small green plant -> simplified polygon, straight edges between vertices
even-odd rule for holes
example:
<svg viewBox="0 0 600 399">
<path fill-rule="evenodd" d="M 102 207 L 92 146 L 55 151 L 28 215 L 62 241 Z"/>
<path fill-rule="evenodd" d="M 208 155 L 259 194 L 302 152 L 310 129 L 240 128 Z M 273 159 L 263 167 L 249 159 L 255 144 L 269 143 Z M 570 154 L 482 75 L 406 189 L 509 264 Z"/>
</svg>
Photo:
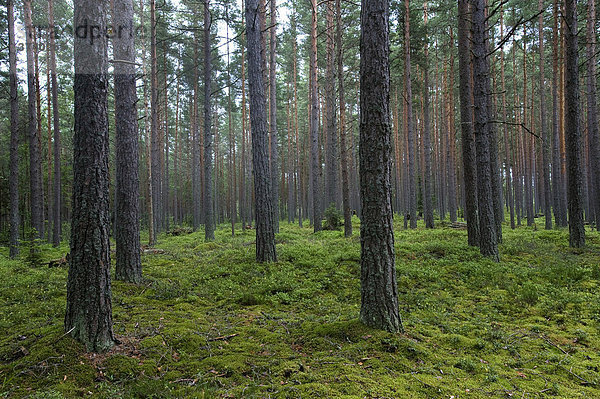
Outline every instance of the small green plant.
<svg viewBox="0 0 600 399">
<path fill-rule="evenodd" d="M 525 282 L 521 289 L 520 296 L 522 301 L 530 305 L 535 305 L 538 301 L 539 297 L 537 285 L 531 282 Z"/>
<path fill-rule="evenodd" d="M 38 236 L 37 230 L 34 228 L 30 228 L 26 233 L 26 240 L 23 242 L 27 250 L 27 254 L 25 259 L 28 264 L 32 267 L 36 267 L 40 265 L 42 260 L 41 251 L 41 246 L 42 240 Z"/>
<path fill-rule="evenodd" d="M 343 216 L 340 210 L 336 208 L 335 204 L 333 203 L 324 211 L 325 220 L 325 224 L 323 228 L 326 230 L 339 230 L 342 225 L 341 220 Z"/>
</svg>

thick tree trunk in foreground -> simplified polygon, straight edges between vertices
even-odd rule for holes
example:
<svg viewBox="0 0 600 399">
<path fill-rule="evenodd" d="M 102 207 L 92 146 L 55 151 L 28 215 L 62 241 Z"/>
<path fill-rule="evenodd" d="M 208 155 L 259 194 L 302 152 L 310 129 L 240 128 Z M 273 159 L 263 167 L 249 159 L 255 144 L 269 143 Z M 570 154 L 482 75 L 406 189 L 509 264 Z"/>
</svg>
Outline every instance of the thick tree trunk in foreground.
<svg viewBox="0 0 600 399">
<path fill-rule="evenodd" d="M 258 0 L 246 0 L 246 28 L 248 55 L 248 76 L 252 141 L 252 148 L 254 175 L 256 214 L 256 258 L 258 262 L 265 262 L 276 261 L 276 253 L 273 220 L 271 185 L 268 152 L 268 140 L 267 117 L 265 87 L 262 68 L 261 51 L 261 37 L 259 5 Z"/>
<path fill-rule="evenodd" d="M 113 39 L 115 92 L 116 168 L 116 221 L 115 230 L 116 252 L 116 279 L 134 283 L 140 283 L 142 278 L 142 270 L 140 254 L 139 203 L 138 148 L 138 135 L 135 57 L 133 14 L 133 0 L 114 0 L 114 25 L 124 29 Z"/>
<path fill-rule="evenodd" d="M 495 260 L 499 261 L 493 195 L 490 153 L 490 126 L 488 114 L 488 93 L 489 65 L 486 60 L 487 54 L 485 23 L 485 0 L 472 0 L 473 64 L 473 102 L 474 126 L 477 161 L 477 195 L 480 241 L 480 250 L 482 254 Z"/>
<path fill-rule="evenodd" d="M 90 40 L 75 37 L 74 48 L 75 78 L 74 88 L 75 122 L 73 145 L 74 150 L 73 167 L 74 171 L 73 190 L 73 215 L 71 227 L 71 247 L 67 288 L 67 305 L 65 319 L 65 330 L 86 346 L 87 350 L 95 352 L 109 350 L 115 343 L 112 326 L 109 231 L 109 187 L 108 154 L 109 150 L 107 100 L 108 85 L 107 62 L 107 39 L 101 35 L 92 44 Z M 83 26 L 85 22 L 102 27 L 106 27 L 106 11 L 109 5 L 106 0 L 96 1 L 86 0 L 75 2 L 74 17 L 74 26 Z"/>
<path fill-rule="evenodd" d="M 19 138 L 18 126 L 19 122 L 18 84 L 17 67 L 17 58 L 15 42 L 14 17 L 14 0 L 7 0 L 8 31 L 9 41 L 9 69 L 10 91 L 10 127 L 11 131 L 10 140 L 10 180 L 9 184 L 10 198 L 10 245 L 9 254 L 10 258 L 16 258 L 19 253 L 19 227 L 20 223 L 19 204 L 19 156 L 18 152 Z"/>
<path fill-rule="evenodd" d="M 470 69 L 471 60 L 469 32 L 470 27 L 469 10 L 469 4 L 468 0 L 460 0 L 458 3 L 459 10 L 458 23 L 458 39 L 459 59 L 461 127 L 464 176 L 465 198 L 465 214 L 467 222 L 468 242 L 470 246 L 479 246 L 479 225 L 477 213 L 477 183 L 476 156 L 473 127 L 472 112 L 472 83 Z"/>
<path fill-rule="evenodd" d="M 398 309 L 398 296 L 395 269 L 393 218 L 391 202 L 391 128 L 389 104 L 390 77 L 389 60 L 389 0 L 363 0 L 361 9 L 360 70 L 360 143 L 359 147 L 361 204 L 361 305 L 360 320 L 368 326 L 394 332 L 400 331 L 402 325 Z"/>
<path fill-rule="evenodd" d="M 570 237 L 569 242 L 571 247 L 579 248 L 585 246 L 585 236 L 583 202 L 583 162 L 582 134 L 580 126 L 580 100 L 578 66 L 578 49 L 576 0 L 565 0 L 565 13 L 566 35 L 565 44 L 566 48 L 565 71 L 565 136 L 567 163 L 567 172 L 568 192 L 567 190 L 569 227 Z"/>
<path fill-rule="evenodd" d="M 210 32 L 212 22 L 209 7 L 209 0 L 205 0 L 204 3 L 204 206 L 205 240 L 210 241 L 214 240 L 215 220 L 213 204 L 213 166 L 212 162 L 213 154 L 213 140 L 211 108 L 212 72 Z"/>
</svg>

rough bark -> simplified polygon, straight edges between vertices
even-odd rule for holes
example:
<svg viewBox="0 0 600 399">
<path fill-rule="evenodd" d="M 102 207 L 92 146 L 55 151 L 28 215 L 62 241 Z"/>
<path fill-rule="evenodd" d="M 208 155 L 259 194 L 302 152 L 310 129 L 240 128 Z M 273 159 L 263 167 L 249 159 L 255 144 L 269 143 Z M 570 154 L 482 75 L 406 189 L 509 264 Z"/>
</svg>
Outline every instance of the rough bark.
<svg viewBox="0 0 600 399">
<path fill-rule="evenodd" d="M 339 126 L 340 142 L 341 171 L 342 177 L 342 199 L 344 219 L 344 234 L 346 238 L 352 236 L 352 219 L 349 188 L 348 153 L 348 145 L 346 139 L 346 106 L 343 64 L 342 29 L 341 0 L 336 0 L 336 39 L 337 61 L 338 87 L 340 116 Z"/>
<path fill-rule="evenodd" d="M 156 5 L 155 0 L 150 0 L 151 52 L 150 58 L 151 64 L 151 124 L 151 165 L 153 216 L 154 236 L 158 232 L 160 225 L 159 220 L 161 212 L 161 195 L 162 191 L 161 186 L 160 147 L 160 141 L 158 128 L 158 90 L 157 63 L 156 12 Z"/>
<path fill-rule="evenodd" d="M 264 79 L 262 67 L 261 52 L 261 18 L 258 0 L 247 0 L 245 9 L 248 58 L 248 76 L 252 141 L 252 152 L 254 175 L 256 218 L 256 258 L 258 262 L 265 262 L 276 261 L 276 253 L 274 233 L 270 172 L 268 154 L 268 138 L 266 100 Z"/>
<path fill-rule="evenodd" d="M 326 113 L 326 129 L 327 143 L 325 184 L 326 190 L 326 206 L 328 207 L 333 203 L 338 210 L 340 206 L 339 185 L 339 169 L 338 146 L 338 133 L 336 121 L 335 72 L 335 58 L 336 54 L 335 45 L 335 30 L 334 26 L 335 2 L 331 1 L 325 4 L 327 8 L 326 17 L 326 68 L 325 91 Z"/>
<path fill-rule="evenodd" d="M 490 135 L 487 100 L 489 83 L 485 83 L 489 76 L 489 65 L 486 60 L 487 52 L 485 22 L 485 14 L 486 0 L 471 0 L 472 7 L 473 57 L 473 110 L 477 165 L 477 195 L 480 241 L 480 252 L 494 260 L 499 261 L 493 201 L 492 181 L 490 155 Z"/>
<path fill-rule="evenodd" d="M 153 210 L 153 196 L 152 175 L 151 152 L 151 138 L 149 118 L 149 105 L 148 96 L 147 73 L 146 45 L 144 31 L 142 28 L 140 35 L 141 35 L 142 59 L 142 73 L 144 83 L 143 85 L 144 107 L 144 137 L 146 144 L 146 168 L 148 176 L 147 179 L 147 190 L 148 194 L 146 202 L 148 215 L 148 242 L 149 246 L 155 245 L 155 234 Z M 140 0 L 139 11 L 140 24 L 144 27 L 144 0 Z"/>
<path fill-rule="evenodd" d="M 209 0 L 205 0 L 204 3 L 204 202 L 205 241 L 210 241 L 214 240 L 215 220 L 213 205 L 213 138 L 211 110 L 212 70 L 210 32 L 212 23 L 209 6 Z"/>
<path fill-rule="evenodd" d="M 194 231 L 198 229 L 201 221 L 201 183 L 200 160 L 199 130 L 198 111 L 198 71 L 199 67 L 198 40 L 197 33 L 194 31 L 194 80 L 191 116 L 192 150 L 192 165 L 191 169 L 192 177 L 192 201 L 193 227 Z"/>
<path fill-rule="evenodd" d="M 504 151 L 505 158 L 504 161 L 506 181 L 506 197 L 509 208 L 511 229 L 515 229 L 515 212 L 513 188 L 513 180 L 512 176 L 514 172 L 514 165 L 509 146 L 509 137 L 508 124 L 504 122 L 503 127 Z M 506 101 L 506 91 L 505 70 L 504 47 L 502 44 L 500 51 L 501 77 L 502 103 L 502 120 L 507 122 Z M 504 27 L 503 10 L 501 10 L 500 22 L 501 26 L 500 37 L 504 37 Z"/>
<path fill-rule="evenodd" d="M 546 124 L 546 99 L 545 92 L 546 88 L 544 70 L 544 56 L 543 13 L 543 0 L 539 0 L 538 5 L 538 12 L 540 12 L 538 21 L 539 27 L 539 58 L 540 79 L 539 83 L 540 119 L 540 135 L 542 139 L 542 168 L 544 192 L 543 195 L 543 200 L 545 219 L 545 229 L 552 229 L 551 198 L 550 173 L 549 169 L 550 159 L 550 143 L 548 131 Z"/>
<path fill-rule="evenodd" d="M 321 172 L 321 163 L 319 159 L 319 99 L 317 82 L 317 0 L 311 0 L 311 5 L 312 9 L 311 16 L 312 20 L 311 29 L 310 70 L 310 151 L 311 155 L 310 169 L 312 192 L 312 200 L 313 222 L 315 232 L 320 231 L 322 227 L 321 190 L 320 176 Z"/>
<path fill-rule="evenodd" d="M 595 30 L 596 19 L 595 0 L 588 0 L 587 40 L 586 52 L 587 54 L 587 106 L 588 108 L 587 119 L 589 143 L 590 171 L 589 171 L 592 182 L 592 191 L 590 196 L 593 200 L 596 230 L 600 231 L 600 137 L 598 124 L 597 107 L 596 64 L 596 28 Z"/>
<path fill-rule="evenodd" d="M 113 38 L 115 101 L 115 128 L 116 136 L 115 140 L 116 156 L 116 221 L 115 230 L 116 252 L 116 279 L 134 283 L 140 283 L 142 278 L 142 270 L 140 254 L 139 207 L 138 144 L 137 101 L 136 84 L 134 32 L 133 15 L 133 0 L 114 0 L 113 24 L 118 28 L 118 34 Z"/>
<path fill-rule="evenodd" d="M 36 92 L 35 60 L 34 49 L 34 36 L 35 34 L 32 19 L 31 0 L 24 0 L 24 21 L 26 32 L 27 69 L 28 93 L 28 129 L 30 165 L 30 196 L 31 218 L 31 226 L 36 229 L 36 236 L 40 238 L 44 237 L 43 202 L 42 175 L 41 167 L 42 163 L 39 132 L 37 128 L 38 124 Z"/>
<path fill-rule="evenodd" d="M 86 346 L 87 350 L 95 352 L 109 350 L 115 343 L 112 326 L 109 231 L 109 186 L 108 155 L 109 147 L 107 101 L 108 84 L 107 61 L 107 39 L 101 35 L 92 41 L 76 37 L 74 43 L 75 80 L 74 86 L 75 122 L 73 145 L 74 152 L 73 165 L 74 174 L 73 187 L 73 212 L 71 232 L 71 253 L 67 285 L 67 305 L 65 319 L 65 330 Z M 85 22 L 102 27 L 106 26 L 107 0 L 95 1 L 75 1 L 74 16 L 74 26 L 83 26 Z"/>
<path fill-rule="evenodd" d="M 423 120 L 424 126 L 423 130 L 424 164 L 424 172 L 425 176 L 423 184 L 424 184 L 423 198 L 424 218 L 426 228 L 434 228 L 433 206 L 432 199 L 432 186 L 431 182 L 432 178 L 431 165 L 431 137 L 430 114 L 429 70 L 428 64 L 429 58 L 429 50 L 428 43 L 425 43 L 425 50 L 424 85 L 424 103 Z M 428 18 L 427 9 L 427 3 L 425 3 L 425 12 L 424 16 L 426 27 Z"/>
<path fill-rule="evenodd" d="M 10 174 L 9 188 L 10 194 L 10 231 L 9 254 L 10 258 L 16 258 L 19 253 L 19 227 L 20 223 L 19 204 L 19 155 L 18 151 L 19 141 L 19 107 L 18 94 L 17 55 L 15 41 L 14 18 L 14 0 L 7 0 L 8 33 L 9 41 L 9 63 L 10 97 Z"/>
<path fill-rule="evenodd" d="M 53 206 L 53 219 L 52 244 L 56 247 L 60 244 L 61 232 L 61 199 L 62 195 L 61 188 L 61 162 L 60 158 L 61 152 L 61 145 L 60 122 L 58 100 L 58 86 L 56 68 L 55 41 L 54 22 L 54 0 L 49 0 L 48 5 L 49 39 L 49 68 L 51 79 L 52 102 L 53 116 L 53 145 L 54 161 L 53 192 L 52 208 Z"/>
<path fill-rule="evenodd" d="M 271 15 L 269 63 L 269 106 L 270 148 L 271 178 L 273 214 L 274 232 L 279 233 L 279 178 L 280 168 L 279 164 L 277 118 L 277 81 L 276 77 L 277 67 L 276 61 L 277 51 L 277 20 L 276 16 L 277 12 L 276 4 L 276 0 L 270 0 L 270 11 Z"/>
<path fill-rule="evenodd" d="M 361 209 L 361 301 L 360 320 L 368 326 L 396 333 L 403 328 L 398 309 L 398 296 L 395 269 L 393 218 L 391 202 L 391 131 L 389 101 L 390 80 L 389 57 L 389 0 L 363 0 L 361 9 L 360 70 L 360 142 L 359 146 Z"/>
<path fill-rule="evenodd" d="M 459 8 L 458 25 L 458 38 L 459 60 L 461 125 L 465 196 L 465 214 L 467 222 L 468 240 L 469 245 L 474 246 L 479 246 L 479 225 L 477 213 L 477 183 L 476 156 L 473 127 L 472 112 L 472 85 L 470 69 L 471 60 L 469 35 L 470 23 L 469 17 L 470 13 L 468 0 L 460 0 L 458 3 Z"/>
<path fill-rule="evenodd" d="M 569 243 L 571 247 L 579 248 L 585 245 L 585 234 L 583 212 L 583 149 L 582 134 L 580 124 L 580 100 L 578 66 L 578 48 L 576 0 L 565 0 L 565 15 L 566 33 L 565 44 L 566 48 L 565 71 L 565 132 L 567 179 L 568 188 L 567 193 L 570 238 Z"/>
<path fill-rule="evenodd" d="M 405 0 L 404 44 L 405 54 L 405 73 L 406 111 L 405 117 L 406 125 L 408 166 L 408 211 L 409 223 L 411 229 L 417 227 L 417 195 L 415 161 L 417 155 L 415 140 L 415 132 L 413 126 L 413 118 L 411 72 L 410 47 L 410 17 L 409 0 Z"/>
</svg>

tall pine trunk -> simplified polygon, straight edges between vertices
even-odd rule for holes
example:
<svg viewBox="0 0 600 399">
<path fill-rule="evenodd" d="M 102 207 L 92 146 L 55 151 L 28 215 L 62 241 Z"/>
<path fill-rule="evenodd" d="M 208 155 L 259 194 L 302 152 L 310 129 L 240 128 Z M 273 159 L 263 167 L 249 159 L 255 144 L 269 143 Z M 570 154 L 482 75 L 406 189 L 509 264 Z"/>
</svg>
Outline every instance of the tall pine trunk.
<svg viewBox="0 0 600 399">
<path fill-rule="evenodd" d="M 136 88 L 135 54 L 133 12 L 133 0 L 114 0 L 113 22 L 118 29 L 119 34 L 113 39 L 115 100 L 115 125 L 116 137 L 115 141 L 116 155 L 116 221 L 115 230 L 116 252 L 116 279 L 134 283 L 140 283 L 142 278 L 142 270 L 140 254 L 139 205 L 138 147 L 137 99 Z"/>
<path fill-rule="evenodd" d="M 213 202 L 213 140 L 211 106 L 212 72 L 211 47 L 210 32 L 212 23 L 209 6 L 209 0 L 205 0 L 204 3 L 204 212 L 205 234 L 205 240 L 210 241 L 214 240 L 215 220 Z"/>
<path fill-rule="evenodd" d="M 490 135 L 488 111 L 488 91 L 489 85 L 486 81 L 489 77 L 489 65 L 486 60 L 488 50 L 486 41 L 485 16 L 486 0 L 472 0 L 472 19 L 473 45 L 472 49 L 473 57 L 473 103 L 474 125 L 477 165 L 477 196 L 481 253 L 497 261 L 499 260 L 493 200 L 493 195 L 490 154 Z"/>
<path fill-rule="evenodd" d="M 256 218 L 256 258 L 258 262 L 265 262 L 276 261 L 276 256 L 272 204 L 271 181 L 268 153 L 268 135 L 265 87 L 261 53 L 261 16 L 258 0 L 247 0 L 245 12 L 246 16 L 246 27 L 248 58 L 248 80 L 250 95 L 250 110 L 252 141 L 252 152 L 254 175 Z"/>
<path fill-rule="evenodd" d="M 595 30 L 596 19 L 595 0 L 588 0 L 587 40 L 586 52 L 587 54 L 587 104 L 588 108 L 587 119 L 589 143 L 590 171 L 589 171 L 592 181 L 590 197 L 593 198 L 596 230 L 600 231 L 600 137 L 598 125 L 597 103 L 596 68 L 596 28 Z"/>
<path fill-rule="evenodd" d="M 389 103 L 390 78 L 389 55 L 389 0 L 363 0 L 361 9 L 360 70 L 360 141 L 359 150 L 361 205 L 361 301 L 360 320 L 368 326 L 396 333 L 403 328 L 398 309 L 398 297 L 395 268 L 393 221 L 391 201 L 391 131 Z"/>
<path fill-rule="evenodd" d="M 11 131 L 10 138 L 10 179 L 9 183 L 10 199 L 10 233 L 9 254 L 10 258 L 16 258 L 19 253 L 19 227 L 20 223 L 19 204 L 19 154 L 18 150 L 19 144 L 19 112 L 18 89 L 17 62 L 17 55 L 15 41 L 14 18 L 14 0 L 7 0 L 8 33 L 9 41 L 9 69 L 10 91 L 10 127 Z"/>
<path fill-rule="evenodd" d="M 320 177 L 321 171 L 321 163 L 319 159 L 319 105 L 317 66 L 317 0 L 311 0 L 311 5 L 312 9 L 311 16 L 312 20 L 311 27 L 310 69 L 310 151 L 311 155 L 310 171 L 312 191 L 313 224 L 315 232 L 320 231 L 322 227 L 321 190 L 321 181 Z"/>
<path fill-rule="evenodd" d="M 479 246 L 479 225 L 477 213 L 477 182 L 476 155 L 473 126 L 472 111 L 472 82 L 470 69 L 471 59 L 469 31 L 470 27 L 470 21 L 469 17 L 470 13 L 468 0 L 459 0 L 458 5 L 459 9 L 458 24 L 458 40 L 459 58 L 461 123 L 462 144 L 465 194 L 465 214 L 467 221 L 468 243 L 472 246 Z"/>
<path fill-rule="evenodd" d="M 74 47 L 75 79 L 74 84 L 74 115 L 75 123 L 73 143 L 74 154 L 73 163 L 74 176 L 73 185 L 73 214 L 71 228 L 71 247 L 67 288 L 67 305 L 65 319 L 65 330 L 86 346 L 88 351 L 100 352 L 110 349 L 116 342 L 113 334 L 110 269 L 109 220 L 109 182 L 108 159 L 109 145 L 107 101 L 108 85 L 107 39 L 101 35 L 92 40 L 75 36 Z M 74 26 L 83 26 L 87 23 L 106 28 L 108 3 L 104 0 L 83 0 L 74 3 Z"/>
<path fill-rule="evenodd" d="M 583 149 L 582 134 L 580 126 L 580 97 L 579 89 L 577 19 L 576 0 L 565 0 L 565 15 L 566 33 L 565 44 L 566 48 L 565 71 L 565 137 L 567 164 L 567 180 L 568 188 L 567 192 L 568 204 L 569 228 L 570 235 L 569 242 L 571 247 L 579 248 L 585 245 L 585 233 L 583 213 Z"/>
<path fill-rule="evenodd" d="M 29 182 L 30 186 L 31 225 L 36 231 L 36 236 L 40 238 L 44 237 L 43 202 L 42 175 L 41 167 L 42 163 L 39 132 L 36 100 L 36 85 L 34 44 L 35 29 L 32 20 L 31 0 L 24 0 L 24 21 L 26 33 L 27 70 L 28 92 L 28 114 L 29 118 L 28 125 L 30 176 Z"/>
</svg>

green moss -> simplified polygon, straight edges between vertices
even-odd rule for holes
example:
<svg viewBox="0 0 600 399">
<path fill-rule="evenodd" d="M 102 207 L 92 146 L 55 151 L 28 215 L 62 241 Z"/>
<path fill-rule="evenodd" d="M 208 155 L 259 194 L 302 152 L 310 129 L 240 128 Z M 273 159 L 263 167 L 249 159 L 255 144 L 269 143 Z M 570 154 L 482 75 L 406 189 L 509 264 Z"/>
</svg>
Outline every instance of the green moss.
<svg viewBox="0 0 600 399">
<path fill-rule="evenodd" d="M 546 232 L 524 227 L 505 231 L 500 263 L 491 262 L 466 245 L 466 232 L 448 228 L 424 229 L 420 220 L 417 230 L 402 230 L 397 219 L 396 245 L 399 304 L 407 334 L 391 334 L 367 328 L 356 319 L 360 308 L 360 245 L 357 233 L 349 240 L 336 230 L 313 234 L 312 229 L 283 223 L 277 237 L 279 262 L 270 264 L 254 263 L 253 230 L 231 236 L 227 226 L 217 229 L 215 242 L 205 244 L 203 232 L 158 238 L 163 253 L 143 255 L 145 282 L 139 286 L 113 282 L 114 329 L 124 343 L 99 358 L 84 353 L 83 348 L 69 337 L 63 337 L 62 320 L 64 312 L 66 269 L 29 268 L 20 260 L 10 262 L 0 250 L 0 274 L 9 277 L 0 281 L 0 397 L 71 397 L 88 396 L 96 398 L 328 397 L 339 398 L 388 397 L 416 398 L 437 397 L 544 397 L 596 397 L 600 376 L 600 294 L 598 278 L 600 235 L 590 231 L 587 248 L 577 253 L 568 250 L 568 233 L 563 229 Z M 51 259 L 63 255 L 44 244 L 40 256 Z"/>
</svg>

